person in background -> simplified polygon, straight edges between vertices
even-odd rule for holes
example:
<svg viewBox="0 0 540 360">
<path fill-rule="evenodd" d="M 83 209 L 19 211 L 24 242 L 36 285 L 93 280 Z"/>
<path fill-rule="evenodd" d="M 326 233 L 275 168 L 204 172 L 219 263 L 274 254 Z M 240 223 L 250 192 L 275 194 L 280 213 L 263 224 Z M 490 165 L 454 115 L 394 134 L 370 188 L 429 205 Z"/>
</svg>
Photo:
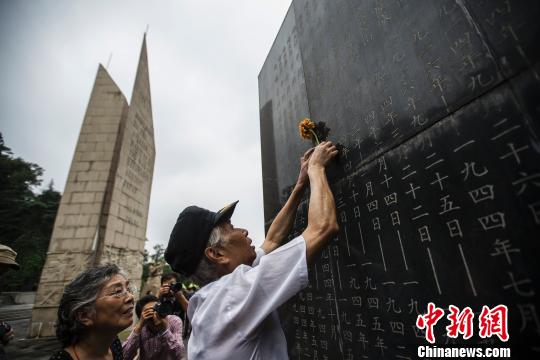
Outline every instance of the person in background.
<svg viewBox="0 0 540 360">
<path fill-rule="evenodd" d="M 53 354 L 49 360 L 95 360 L 99 359 L 116 360 L 123 360 L 122 347 L 117 335 L 132 324 L 133 320 L 134 300 L 134 290 L 126 276 L 116 265 L 102 265 L 85 270 L 66 286 L 59 305 L 56 333 L 57 337 L 62 344 L 63 349 Z"/>
<path fill-rule="evenodd" d="M 19 264 L 15 261 L 17 254 L 14 250 L 7 246 L 0 244 L 0 276 L 12 269 L 15 270 L 19 270 L 20 268 Z M 7 323 L 2 321 L 0 324 L 0 360 L 6 360 L 7 358 L 4 348 L 14 337 L 14 333 L 12 327 Z"/>
<path fill-rule="evenodd" d="M 161 280 L 161 285 L 158 294 L 158 298 L 169 297 L 174 299 L 174 312 L 173 314 L 178 316 L 183 319 L 184 315 L 187 310 L 188 305 L 188 301 L 184 294 L 183 290 L 181 286 L 181 275 L 175 272 L 171 272 L 166 274 L 162 275 Z"/>
<path fill-rule="evenodd" d="M 155 359 L 166 360 L 181 359 L 184 355 L 185 349 L 182 337 L 182 321 L 176 315 L 168 315 L 162 318 L 155 309 L 158 302 L 158 298 L 152 295 L 145 295 L 136 304 L 135 311 L 139 320 L 126 340 L 122 345 L 124 357 L 127 360 L 134 359 L 138 351 L 140 360 Z"/>
<path fill-rule="evenodd" d="M 188 317 L 187 318 L 188 296 L 193 293 L 175 284 L 181 284 L 181 275 L 175 272 L 171 272 L 163 275 L 161 278 L 161 286 L 159 292 L 159 299 L 168 298 L 173 300 L 173 310 L 172 314 L 177 316 L 183 321 L 183 338 L 186 344 L 191 332 L 191 326 Z"/>
</svg>

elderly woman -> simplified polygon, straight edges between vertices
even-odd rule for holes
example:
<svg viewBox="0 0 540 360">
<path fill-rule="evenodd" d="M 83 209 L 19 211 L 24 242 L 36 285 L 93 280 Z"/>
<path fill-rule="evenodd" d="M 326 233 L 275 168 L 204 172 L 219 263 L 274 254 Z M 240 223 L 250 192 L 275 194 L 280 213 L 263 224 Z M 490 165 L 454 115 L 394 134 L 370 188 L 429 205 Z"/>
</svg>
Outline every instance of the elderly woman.
<svg viewBox="0 0 540 360">
<path fill-rule="evenodd" d="M 52 355 L 51 360 L 68 360 L 101 359 L 114 360 L 123 359 L 121 343 L 117 337 L 117 334 L 131 325 L 133 320 L 134 298 L 132 289 L 127 278 L 116 265 L 105 265 L 88 269 L 76 277 L 65 289 L 59 307 L 56 333 L 64 349 Z"/>
</svg>

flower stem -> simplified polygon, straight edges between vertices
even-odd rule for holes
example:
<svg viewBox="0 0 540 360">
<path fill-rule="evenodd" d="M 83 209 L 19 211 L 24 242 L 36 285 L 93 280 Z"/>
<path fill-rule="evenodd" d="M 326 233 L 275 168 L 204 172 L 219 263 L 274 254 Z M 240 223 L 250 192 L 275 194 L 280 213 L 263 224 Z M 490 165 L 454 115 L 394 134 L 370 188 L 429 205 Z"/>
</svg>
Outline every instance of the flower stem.
<svg viewBox="0 0 540 360">
<path fill-rule="evenodd" d="M 313 135 L 315 138 L 317 146 L 318 144 L 319 146 L 320 142 L 316 134 L 312 129 L 308 129 Z"/>
</svg>

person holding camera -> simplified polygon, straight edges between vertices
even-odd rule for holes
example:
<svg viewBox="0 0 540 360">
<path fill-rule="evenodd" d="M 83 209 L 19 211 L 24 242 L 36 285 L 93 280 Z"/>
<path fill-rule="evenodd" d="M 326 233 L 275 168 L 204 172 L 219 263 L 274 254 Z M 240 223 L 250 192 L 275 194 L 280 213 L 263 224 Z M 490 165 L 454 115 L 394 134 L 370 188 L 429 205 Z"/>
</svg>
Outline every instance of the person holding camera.
<svg viewBox="0 0 540 360">
<path fill-rule="evenodd" d="M 192 325 L 192 331 L 188 346 L 188 358 L 200 360 L 237 359 L 288 359 L 286 339 L 277 312 L 278 307 L 295 295 L 308 284 L 308 266 L 313 263 L 324 247 L 338 232 L 335 202 L 326 177 L 326 167 L 339 151 L 332 143 L 325 141 L 307 152 L 302 157 L 298 180 L 288 200 L 273 220 L 261 248 L 255 249 L 246 229 L 233 226 L 231 220 L 237 201 L 216 212 L 194 206 L 187 207 L 180 214 L 172 231 L 164 257 L 173 270 L 187 276 L 191 275 L 203 287 L 189 299 L 188 316 Z M 309 181 L 310 191 L 307 229 L 283 246 L 294 222 L 296 211 L 302 199 L 302 194 Z"/>
<path fill-rule="evenodd" d="M 180 274 L 173 272 L 165 274 L 161 276 L 161 286 L 159 292 L 159 298 L 162 305 L 166 302 L 170 302 L 172 307 L 172 314 L 177 316 L 183 321 L 183 338 L 187 343 L 191 330 L 191 326 L 187 317 L 188 297 L 194 292 L 192 291 L 184 290 Z"/>
<path fill-rule="evenodd" d="M 179 317 L 170 314 L 168 302 L 163 303 L 158 298 L 153 295 L 145 295 L 136 303 L 135 312 L 139 320 L 126 340 L 122 345 L 124 359 L 129 360 L 134 359 L 138 352 L 140 360 L 153 359 L 181 359 L 185 352 L 185 348 L 182 338 L 182 322 Z"/>
<path fill-rule="evenodd" d="M 188 300 L 184 295 L 181 280 L 181 276 L 177 273 L 172 272 L 162 275 L 161 280 L 161 285 L 160 289 L 158 293 L 158 297 L 162 303 L 165 301 L 172 301 L 173 310 L 171 314 L 178 316 L 183 320 L 184 314 L 187 310 L 188 304 Z"/>
</svg>

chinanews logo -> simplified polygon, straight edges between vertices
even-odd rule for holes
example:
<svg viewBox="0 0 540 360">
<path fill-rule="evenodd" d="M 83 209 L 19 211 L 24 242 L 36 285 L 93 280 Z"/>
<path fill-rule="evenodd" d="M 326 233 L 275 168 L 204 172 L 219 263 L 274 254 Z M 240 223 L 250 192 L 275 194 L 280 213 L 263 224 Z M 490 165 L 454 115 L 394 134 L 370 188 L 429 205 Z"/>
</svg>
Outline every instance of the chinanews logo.
<svg viewBox="0 0 540 360">
<path fill-rule="evenodd" d="M 478 329 L 478 336 L 484 339 L 496 336 L 502 341 L 506 343 L 509 339 L 508 326 L 508 308 L 504 305 L 498 305 L 492 308 L 484 305 L 477 321 Z M 418 356 L 421 358 L 428 357 L 447 358 L 464 357 L 470 358 L 479 357 L 511 357 L 510 348 L 466 348 L 427 346 L 418 346 Z M 453 305 L 449 305 L 449 312 L 446 317 L 448 321 L 446 328 L 446 334 L 448 338 L 457 338 L 461 335 L 464 340 L 470 339 L 474 334 L 475 329 L 474 312 L 469 306 L 461 310 Z M 427 308 L 427 314 L 417 316 L 416 325 L 419 329 L 424 331 L 426 340 L 431 344 L 435 344 L 434 326 L 445 316 L 445 311 L 441 308 L 437 307 L 434 303 L 430 302 Z"/>
<path fill-rule="evenodd" d="M 506 305 L 498 305 L 492 308 L 484 305 L 478 319 L 478 335 L 482 338 L 489 338 L 496 335 L 501 341 L 506 342 L 509 340 L 508 326 L 508 309 Z M 450 305 L 447 317 L 449 324 L 446 328 L 448 338 L 457 338 L 460 334 L 465 340 L 472 337 L 474 333 L 474 313 L 470 307 L 466 307 L 462 310 L 453 305 Z M 435 343 L 434 327 L 444 315 L 445 311 L 441 308 L 437 307 L 434 303 L 430 302 L 427 308 L 427 313 L 423 315 L 418 315 L 416 322 L 416 326 L 420 329 L 425 331 L 426 340 L 431 344 Z"/>
</svg>

